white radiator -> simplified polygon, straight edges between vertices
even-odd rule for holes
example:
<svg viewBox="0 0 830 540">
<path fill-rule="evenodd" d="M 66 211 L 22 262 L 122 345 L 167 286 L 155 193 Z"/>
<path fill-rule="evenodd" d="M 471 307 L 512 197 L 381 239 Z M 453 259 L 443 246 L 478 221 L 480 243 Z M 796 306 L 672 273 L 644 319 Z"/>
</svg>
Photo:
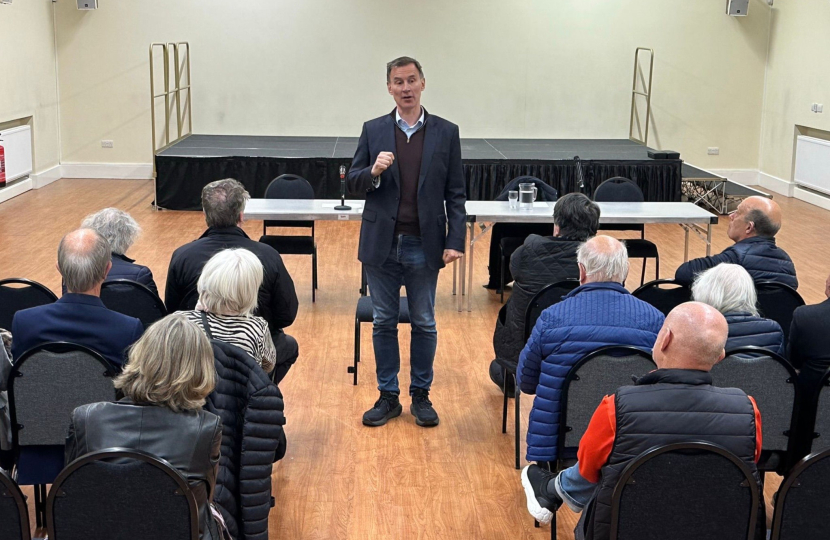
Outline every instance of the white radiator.
<svg viewBox="0 0 830 540">
<path fill-rule="evenodd" d="M 6 180 L 9 182 L 18 178 L 31 174 L 33 169 L 32 160 L 32 153 L 31 130 L 30 126 L 21 126 L 0 131 L 0 144 L 4 147 L 6 171 Z"/>
<path fill-rule="evenodd" d="M 820 192 L 830 194 L 830 141 L 806 136 L 797 136 L 796 152 L 795 183 Z"/>
</svg>

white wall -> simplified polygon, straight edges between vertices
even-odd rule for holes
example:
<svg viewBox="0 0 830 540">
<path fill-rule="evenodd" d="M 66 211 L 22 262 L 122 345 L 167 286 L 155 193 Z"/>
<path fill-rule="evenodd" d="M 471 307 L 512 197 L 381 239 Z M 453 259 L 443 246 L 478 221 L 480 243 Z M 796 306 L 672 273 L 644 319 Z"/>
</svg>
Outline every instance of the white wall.
<svg viewBox="0 0 830 540">
<path fill-rule="evenodd" d="M 198 133 L 357 136 L 363 121 L 392 109 L 393 103 L 385 88 L 384 62 L 403 54 L 415 56 L 424 64 L 428 84 L 423 103 L 432 111 L 460 124 L 463 137 L 627 138 L 634 47 L 645 46 L 656 49 L 651 145 L 678 150 L 691 163 L 712 168 L 757 168 L 764 69 L 768 43 L 769 11 L 764 0 L 752 0 L 749 18 L 727 17 L 723 0 L 425 0 L 416 3 L 399 0 L 244 0 L 102 0 L 98 11 L 78 12 L 70 1 L 56 3 L 63 156 L 66 162 L 140 163 L 151 161 L 148 46 L 153 41 L 190 41 L 193 47 L 194 127 Z M 706 156 L 708 146 L 720 146 L 721 156 Z M 101 139 L 114 139 L 114 149 L 101 149 Z"/>
<path fill-rule="evenodd" d="M 26 0 L 0 6 L 0 125 L 23 118 L 32 117 L 34 162 L 34 174 L 41 173 L 58 165 L 60 161 L 60 148 L 58 128 L 58 103 L 56 81 L 55 51 L 53 25 L 53 5 L 50 1 Z"/>
<path fill-rule="evenodd" d="M 792 181 L 794 148 L 797 125 L 830 132 L 830 30 L 830 3 L 826 0 L 798 0 L 794 1 L 776 1 L 772 18 L 769 56 L 766 79 L 766 95 L 763 107 L 763 126 L 761 136 L 760 169 L 762 173 L 788 182 Z M 811 103 L 821 103 L 825 105 L 823 115 L 811 112 Z"/>
</svg>

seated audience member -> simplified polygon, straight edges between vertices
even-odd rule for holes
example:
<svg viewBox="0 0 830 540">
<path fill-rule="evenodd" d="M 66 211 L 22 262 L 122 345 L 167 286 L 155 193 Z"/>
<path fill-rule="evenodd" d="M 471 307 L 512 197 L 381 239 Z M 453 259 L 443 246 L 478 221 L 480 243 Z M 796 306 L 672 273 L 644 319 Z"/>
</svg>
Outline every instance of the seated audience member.
<svg viewBox="0 0 830 540">
<path fill-rule="evenodd" d="M 0 343 L 0 468 L 11 470 L 13 463 L 11 424 L 7 392 L 9 376 L 12 368 L 12 362 L 8 349 Z M 6 334 L 6 330 L 0 329 L 0 334 Z"/>
<path fill-rule="evenodd" d="M 697 274 L 722 263 L 732 263 L 745 267 L 755 282 L 774 281 L 797 289 L 798 285 L 794 264 L 786 252 L 775 244 L 775 236 L 781 227 L 781 212 L 779 206 L 773 200 L 758 196 L 745 198 L 731 215 L 727 234 L 735 244 L 717 255 L 690 260 L 679 267 L 675 275 L 675 280 L 690 287 Z"/>
<path fill-rule="evenodd" d="M 819 304 L 799 307 L 794 312 L 788 342 L 788 359 L 799 372 L 800 400 L 802 405 L 798 420 L 797 432 L 801 440 L 797 442 L 799 458 L 806 455 L 812 441 L 813 427 L 815 419 L 815 410 L 821 379 L 830 367 L 830 276 L 826 281 L 825 295 L 828 299 Z"/>
<path fill-rule="evenodd" d="M 106 208 L 85 218 L 81 226 L 85 228 L 93 229 L 109 241 L 112 254 L 112 267 L 107 277 L 107 281 L 118 279 L 125 279 L 134 281 L 146 286 L 155 293 L 159 294 L 151 271 L 148 267 L 135 264 L 134 260 L 125 255 L 141 233 L 141 229 L 137 222 L 127 213 L 115 208 Z"/>
<path fill-rule="evenodd" d="M 200 538 L 207 540 L 222 540 L 210 508 L 219 466 L 222 425 L 219 417 L 202 409 L 206 398 L 215 387 L 215 371 L 212 347 L 202 331 L 182 314 L 172 314 L 153 324 L 129 352 L 129 360 L 114 385 L 126 396 L 117 402 L 102 402 L 80 406 L 72 413 L 65 451 L 67 464 L 88 453 L 109 448 L 122 448 L 150 453 L 168 462 L 185 477 L 196 499 L 199 516 Z"/>
<path fill-rule="evenodd" d="M 500 310 L 493 339 L 495 357 L 517 363 L 520 352 L 525 345 L 524 326 L 527 307 L 533 296 L 547 285 L 568 279 L 579 279 L 576 253 L 580 244 L 596 234 L 599 224 L 600 208 L 583 194 L 573 193 L 564 196 L 556 202 L 553 213 L 554 229 L 552 238 L 532 235 L 512 254 L 510 266 L 515 281 L 512 293 L 506 304 Z M 505 372 L 495 359 L 490 366 L 490 378 L 500 389 L 504 388 Z"/>
<path fill-rule="evenodd" d="M 785 353 L 784 346 L 784 334 L 779 324 L 775 321 L 760 317 L 756 306 L 757 298 L 754 282 L 748 272 L 741 266 L 729 263 L 723 263 L 698 275 L 692 287 L 693 300 L 712 306 L 723 314 L 728 324 L 728 338 L 725 348 L 727 352 L 740 347 L 752 346 L 763 347 L 783 357 Z"/>
<path fill-rule="evenodd" d="M 249 195 L 241 183 L 231 178 L 210 183 L 202 190 L 202 204 L 208 228 L 199 239 L 180 247 L 173 253 L 169 267 L 166 284 L 165 302 L 169 312 L 194 309 L 198 297 L 197 284 L 203 268 L 207 261 L 220 250 L 232 248 L 244 248 L 257 256 L 264 268 L 264 278 L 258 294 L 257 314 L 267 321 L 275 348 L 278 364 L 276 374 L 285 374 L 298 357 L 298 346 L 296 340 L 283 332 L 283 328 L 290 326 L 295 320 L 299 307 L 293 281 L 285 267 L 279 253 L 270 246 L 250 239 L 241 227 L 244 208 Z M 274 379 L 278 384 L 281 377 Z"/>
<path fill-rule="evenodd" d="M 607 540 L 610 532 L 612 494 L 618 478 L 629 462 L 651 448 L 674 443 L 702 441 L 722 446 L 740 458 L 760 480 L 755 466 L 761 452 L 761 417 L 754 401 L 739 389 L 714 387 L 710 370 L 724 355 L 728 329 L 724 317 L 715 309 L 702 303 L 690 302 L 676 307 L 667 317 L 654 346 L 652 355 L 659 369 L 639 378 L 634 386 L 620 387 L 615 394 L 605 397 L 597 408 L 579 445 L 578 463 L 556 475 L 536 465 L 526 466 L 521 475 L 529 512 L 540 522 L 547 523 L 563 501 L 575 512 L 583 512 L 574 534 L 576 539 Z"/>
<path fill-rule="evenodd" d="M 119 370 L 124 362 L 125 350 L 143 334 L 143 325 L 139 320 L 107 309 L 99 298 L 101 287 L 111 267 L 111 257 L 110 246 L 104 237 L 90 229 L 79 229 L 68 234 L 61 240 L 58 250 L 58 268 L 68 291 L 55 303 L 18 311 L 13 318 L 12 329 L 12 356 L 16 360 L 33 347 L 46 343 L 64 341 L 85 346 L 99 353 Z"/>
<path fill-rule="evenodd" d="M 581 285 L 570 293 L 560 302 L 542 312 L 520 357 L 517 372 L 520 388 L 523 393 L 536 395 L 530 417 L 527 435 L 527 460 L 545 462 L 555 460 L 559 428 L 560 394 L 562 386 L 570 368 L 585 355 L 605 346 L 628 346 L 651 349 L 664 320 L 663 314 L 652 306 L 632 296 L 623 285 L 628 273 L 629 265 L 626 248 L 619 240 L 606 236 L 596 236 L 580 246 L 577 254 Z"/>
<path fill-rule="evenodd" d="M 218 252 L 205 265 L 197 285 L 199 300 L 195 310 L 186 312 L 187 318 L 205 330 L 207 324 L 210 337 L 239 347 L 254 358 L 266 372 L 273 372 L 276 362 L 276 353 L 266 321 L 261 317 L 252 315 L 257 303 L 257 293 L 263 278 L 263 267 L 258 258 L 246 249 L 229 249 Z M 283 363 L 279 365 L 287 371 L 288 365 Z"/>
</svg>

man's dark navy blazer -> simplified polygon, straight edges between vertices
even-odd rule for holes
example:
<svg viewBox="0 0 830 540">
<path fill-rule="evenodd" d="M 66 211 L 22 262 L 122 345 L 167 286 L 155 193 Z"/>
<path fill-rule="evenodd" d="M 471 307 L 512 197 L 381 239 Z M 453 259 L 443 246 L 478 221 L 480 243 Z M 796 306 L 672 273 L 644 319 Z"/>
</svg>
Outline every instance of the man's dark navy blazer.
<svg viewBox="0 0 830 540">
<path fill-rule="evenodd" d="M 466 235 L 465 226 L 466 214 L 465 210 L 466 190 L 461 157 L 460 139 L 458 126 L 437 116 L 425 113 L 424 144 L 418 187 L 418 214 L 422 243 L 428 266 L 436 270 L 443 267 L 443 251 L 449 248 L 463 253 Z M 365 193 L 366 198 L 362 218 L 358 258 L 365 264 L 380 266 L 386 259 L 392 246 L 400 198 L 400 174 L 397 160 L 381 174 L 379 187 L 374 189 L 371 170 L 380 152 L 396 153 L 395 126 L 395 110 L 391 113 L 365 123 L 359 141 L 357 150 L 348 174 L 348 190 L 353 193 Z"/>
<path fill-rule="evenodd" d="M 24 353 L 35 346 L 50 342 L 67 341 L 88 347 L 98 352 L 118 369 L 125 363 L 125 350 L 141 337 L 144 330 L 140 320 L 107 309 L 98 297 L 90 295 L 68 293 L 52 304 L 45 305 L 19 311 L 15 314 L 12 325 L 12 354 L 15 361 Z"/>
</svg>

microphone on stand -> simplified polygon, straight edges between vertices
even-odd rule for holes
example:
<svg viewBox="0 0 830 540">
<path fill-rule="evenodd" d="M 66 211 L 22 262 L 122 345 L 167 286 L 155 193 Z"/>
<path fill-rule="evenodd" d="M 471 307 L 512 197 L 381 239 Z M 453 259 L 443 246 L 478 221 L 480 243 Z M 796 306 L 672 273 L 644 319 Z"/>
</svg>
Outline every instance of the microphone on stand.
<svg viewBox="0 0 830 540">
<path fill-rule="evenodd" d="M 579 189 L 582 194 L 585 190 L 585 181 L 581 163 L 579 156 L 575 156 L 574 160 L 576 164 L 576 172 L 577 184 Z"/>
<path fill-rule="evenodd" d="M 346 166 L 341 165 L 339 169 L 340 178 L 341 182 L 341 203 L 339 206 L 335 206 L 334 209 L 339 211 L 352 210 L 351 206 L 345 205 L 345 201 L 346 183 L 345 179 L 346 175 Z"/>
</svg>

